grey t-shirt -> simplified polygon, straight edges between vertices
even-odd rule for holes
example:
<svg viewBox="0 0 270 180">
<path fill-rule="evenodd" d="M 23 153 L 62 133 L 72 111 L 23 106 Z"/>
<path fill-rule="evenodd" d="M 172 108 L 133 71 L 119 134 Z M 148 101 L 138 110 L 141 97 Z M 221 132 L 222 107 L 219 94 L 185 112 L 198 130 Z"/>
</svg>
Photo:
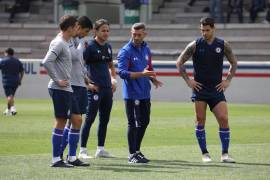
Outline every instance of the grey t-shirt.
<svg viewBox="0 0 270 180">
<path fill-rule="evenodd" d="M 48 85 L 48 88 L 54 89 L 58 89 L 66 91 L 72 92 L 71 83 L 70 81 L 71 79 L 72 59 L 70 50 L 69 45 L 69 43 L 64 40 L 61 34 L 59 34 L 51 41 L 48 52 L 42 62 L 44 66 L 48 72 L 48 74 L 51 78 Z M 70 84 L 66 87 L 60 87 L 57 82 L 59 80 L 67 80 Z"/>
<path fill-rule="evenodd" d="M 80 40 L 79 38 L 72 38 L 70 41 L 70 49 L 72 57 L 72 66 L 71 81 L 71 85 L 77 86 L 86 87 L 85 81 L 85 77 L 87 77 L 86 71 L 83 64 L 83 57 L 81 51 L 77 49 L 78 44 L 79 46 Z"/>
</svg>

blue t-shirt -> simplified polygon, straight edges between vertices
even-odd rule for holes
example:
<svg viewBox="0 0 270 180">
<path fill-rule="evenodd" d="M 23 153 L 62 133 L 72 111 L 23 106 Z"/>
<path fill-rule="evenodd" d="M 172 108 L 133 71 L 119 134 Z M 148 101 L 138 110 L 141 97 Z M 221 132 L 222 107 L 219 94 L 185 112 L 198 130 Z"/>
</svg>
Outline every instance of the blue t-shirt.
<svg viewBox="0 0 270 180">
<path fill-rule="evenodd" d="M 199 38 L 196 42 L 196 50 L 193 56 L 194 78 L 196 81 L 201 83 L 205 86 L 209 88 L 213 88 L 222 81 L 223 66 L 224 52 L 224 40 L 217 38 L 216 37 L 212 44 L 208 44 L 203 38 Z"/>
<path fill-rule="evenodd" d="M 106 43 L 103 45 L 97 44 L 99 43 L 95 40 L 91 40 L 86 48 L 83 53 L 83 57 L 86 65 L 88 76 L 95 85 L 102 88 L 111 88 L 111 77 L 110 75 L 108 63 L 113 61 L 112 60 L 112 49 L 110 45 L 111 44 Z"/>
<path fill-rule="evenodd" d="M 0 68 L 2 72 L 2 82 L 3 86 L 16 87 L 19 85 L 20 81 L 20 72 L 21 74 L 24 70 L 22 63 L 16 58 L 12 56 L 6 56 L 8 57 L 4 57 L 0 62 Z"/>
</svg>

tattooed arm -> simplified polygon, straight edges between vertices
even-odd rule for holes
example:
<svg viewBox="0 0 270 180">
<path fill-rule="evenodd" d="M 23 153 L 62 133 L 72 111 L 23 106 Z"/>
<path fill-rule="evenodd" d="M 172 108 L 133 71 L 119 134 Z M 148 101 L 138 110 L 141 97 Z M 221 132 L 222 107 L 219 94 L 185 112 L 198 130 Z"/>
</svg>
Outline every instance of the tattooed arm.
<svg viewBox="0 0 270 180">
<path fill-rule="evenodd" d="M 230 46 L 228 42 L 225 41 L 224 48 L 224 53 L 226 57 L 230 64 L 230 66 L 227 78 L 226 79 L 226 80 L 231 81 L 235 74 L 237 67 L 237 61 L 235 55 L 234 55 Z"/>
<path fill-rule="evenodd" d="M 190 88 L 195 89 L 197 91 L 199 91 L 201 88 L 202 84 L 199 84 L 201 83 L 194 81 L 196 80 L 189 79 L 188 75 L 186 71 L 186 69 L 184 65 L 187 60 L 193 55 L 196 49 L 196 41 L 192 41 L 192 42 L 188 44 L 184 50 L 180 55 L 177 60 L 176 65 L 177 68 L 180 74 Z"/>
<path fill-rule="evenodd" d="M 230 64 L 230 66 L 228 74 L 226 80 L 222 81 L 221 83 L 216 86 L 216 87 L 219 92 L 223 91 L 227 88 L 229 87 L 230 83 L 236 72 L 237 66 L 237 61 L 235 55 L 234 55 L 230 46 L 228 42 L 225 41 L 224 44 L 224 53 L 226 57 Z"/>
</svg>

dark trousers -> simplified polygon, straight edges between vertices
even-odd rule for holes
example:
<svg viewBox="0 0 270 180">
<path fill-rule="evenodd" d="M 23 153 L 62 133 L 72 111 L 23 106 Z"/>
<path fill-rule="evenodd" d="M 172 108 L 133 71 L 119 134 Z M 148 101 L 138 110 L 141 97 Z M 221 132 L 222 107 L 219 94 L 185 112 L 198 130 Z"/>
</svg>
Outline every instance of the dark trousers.
<svg viewBox="0 0 270 180">
<path fill-rule="evenodd" d="M 228 0 L 228 4 L 227 17 L 227 23 L 230 23 L 231 14 L 234 13 L 236 13 L 238 15 L 238 19 L 239 23 L 243 23 L 243 0 Z"/>
<path fill-rule="evenodd" d="M 252 0 L 252 2 L 250 10 L 250 22 L 253 23 L 255 22 L 259 12 L 263 11 L 265 7 L 265 1 L 263 0 Z"/>
<path fill-rule="evenodd" d="M 140 150 L 141 143 L 145 133 L 147 127 L 150 121 L 150 114 L 151 104 L 150 99 L 134 100 L 130 99 L 126 99 L 125 102 L 126 113 L 128 122 L 128 129 L 127 133 L 129 149 L 129 153 L 132 154 Z"/>
<path fill-rule="evenodd" d="M 81 147 L 86 147 L 91 127 L 96 117 L 98 111 L 99 113 L 99 123 L 97 132 L 98 138 L 98 146 L 104 146 L 107 130 L 107 126 L 110 118 L 110 114 L 112 106 L 113 100 L 112 101 L 113 96 L 112 89 L 110 88 L 100 88 L 98 93 L 94 93 L 90 91 L 88 91 L 88 105 L 84 124 L 83 125 L 81 135 Z"/>
</svg>

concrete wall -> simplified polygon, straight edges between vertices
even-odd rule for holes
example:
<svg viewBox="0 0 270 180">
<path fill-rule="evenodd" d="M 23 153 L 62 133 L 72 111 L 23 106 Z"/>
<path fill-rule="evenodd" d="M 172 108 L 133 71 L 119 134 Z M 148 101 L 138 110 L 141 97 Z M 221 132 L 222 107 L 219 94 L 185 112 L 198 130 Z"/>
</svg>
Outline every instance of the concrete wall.
<svg viewBox="0 0 270 180">
<path fill-rule="evenodd" d="M 250 69 L 240 67 L 238 75 L 233 80 L 229 89 L 225 92 L 228 102 L 237 103 L 249 103 L 266 104 L 270 104 L 270 98 L 269 94 L 270 90 L 270 64 L 269 62 L 266 68 L 261 68 L 265 66 L 258 66 L 258 70 L 255 69 L 255 66 L 250 66 Z M 166 64 L 162 64 L 154 63 L 155 69 L 161 76 L 157 77 L 165 84 L 162 88 L 158 89 L 152 89 L 152 99 L 159 101 L 170 101 L 189 102 L 190 100 L 191 90 L 187 86 L 183 80 L 177 74 L 176 67 L 175 69 L 171 62 L 169 69 Z M 18 98 L 49 98 L 47 86 L 49 80 L 48 75 L 42 73 L 44 69 L 40 65 L 41 60 L 25 60 L 23 61 L 26 73 L 21 86 L 18 90 L 16 96 Z M 117 91 L 115 94 L 115 99 L 121 99 L 121 81 L 118 76 L 118 81 L 119 83 Z M 0 81 L 0 97 L 4 97 L 4 92 Z M 191 68 L 187 70 L 191 73 Z M 262 77 L 255 77 L 260 76 Z"/>
</svg>

